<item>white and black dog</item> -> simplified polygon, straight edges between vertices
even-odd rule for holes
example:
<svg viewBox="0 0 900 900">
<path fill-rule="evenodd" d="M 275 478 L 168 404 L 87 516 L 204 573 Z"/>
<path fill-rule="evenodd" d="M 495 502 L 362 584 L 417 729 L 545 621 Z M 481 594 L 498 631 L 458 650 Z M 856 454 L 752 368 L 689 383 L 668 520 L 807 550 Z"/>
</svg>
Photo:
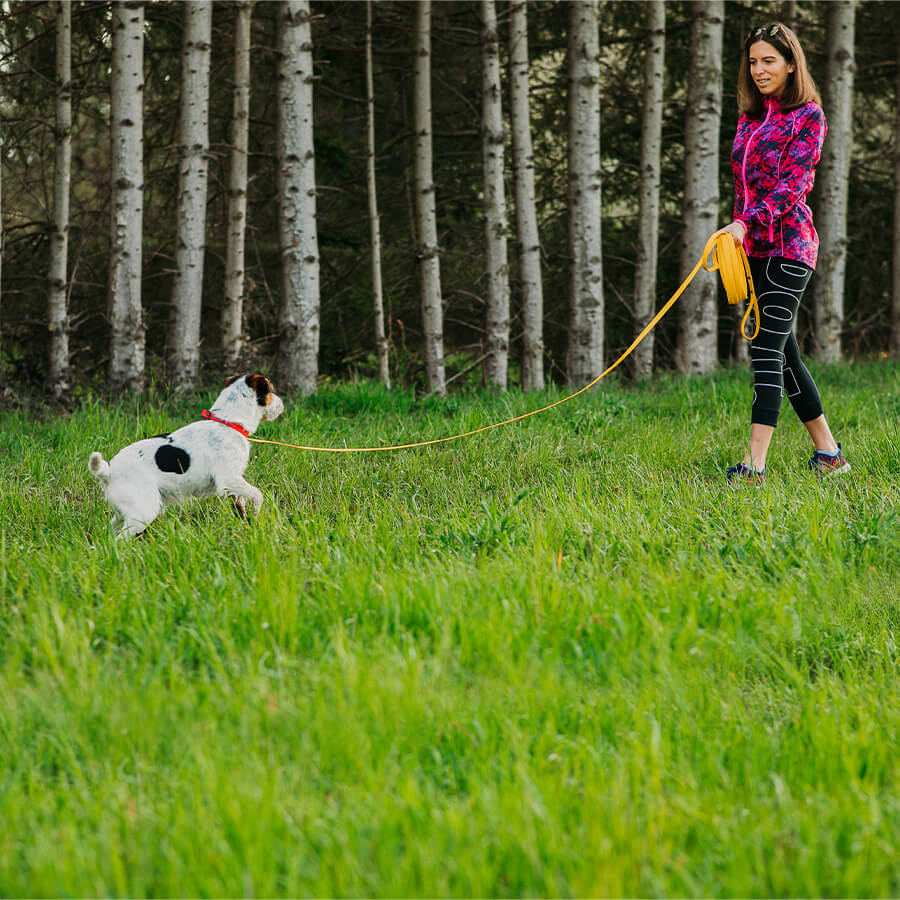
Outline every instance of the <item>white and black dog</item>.
<svg viewBox="0 0 900 900">
<path fill-rule="evenodd" d="M 257 515 L 262 505 L 262 493 L 242 478 L 249 461 L 250 447 L 247 437 L 255 432 L 261 422 L 275 420 L 284 410 L 283 402 L 273 391 L 271 382 L 261 374 L 230 377 L 209 411 L 203 410 L 204 421 L 194 422 L 175 431 L 136 442 L 124 448 L 107 462 L 99 451 L 91 453 L 89 470 L 100 481 L 107 500 L 117 513 L 113 520 L 118 520 L 117 537 L 139 536 L 161 512 L 164 505 L 181 502 L 191 497 L 232 496 L 239 512 L 244 515 L 248 499 Z"/>
</svg>

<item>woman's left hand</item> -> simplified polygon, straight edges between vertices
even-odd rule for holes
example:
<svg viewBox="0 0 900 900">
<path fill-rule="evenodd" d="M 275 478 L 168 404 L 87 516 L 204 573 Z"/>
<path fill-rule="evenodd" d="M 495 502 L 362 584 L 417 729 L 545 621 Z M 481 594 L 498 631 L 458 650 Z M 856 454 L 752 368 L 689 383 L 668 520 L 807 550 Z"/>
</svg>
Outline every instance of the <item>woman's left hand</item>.
<svg viewBox="0 0 900 900">
<path fill-rule="evenodd" d="M 742 245 L 747 233 L 746 228 L 742 222 L 736 220 L 733 221 L 727 226 L 719 230 L 716 234 L 726 233 L 731 235 L 737 245 Z"/>
</svg>

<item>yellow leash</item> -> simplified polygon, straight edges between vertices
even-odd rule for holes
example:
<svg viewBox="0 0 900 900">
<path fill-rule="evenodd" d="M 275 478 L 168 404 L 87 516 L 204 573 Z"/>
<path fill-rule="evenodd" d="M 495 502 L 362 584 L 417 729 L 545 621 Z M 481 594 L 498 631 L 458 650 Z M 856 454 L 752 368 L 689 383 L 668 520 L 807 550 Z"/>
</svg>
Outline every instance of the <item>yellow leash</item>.
<svg viewBox="0 0 900 900">
<path fill-rule="evenodd" d="M 264 439 L 247 438 L 252 442 L 314 452 L 345 453 L 382 452 L 422 447 L 447 442 L 474 435 L 537 415 L 568 402 L 591 388 L 623 362 L 658 323 L 678 299 L 702 267 L 709 272 L 718 271 L 730 305 L 749 299 L 747 310 L 741 322 L 741 335 L 747 340 L 753 340 L 759 332 L 759 314 L 757 301 L 747 258 L 742 246 L 736 244 L 729 233 L 716 233 L 708 240 L 700 259 L 678 289 L 640 333 L 620 357 L 592 381 L 573 393 L 544 407 L 498 422 L 458 434 L 430 440 L 397 445 L 359 448 L 333 448 L 306 446 Z M 756 329 L 752 336 L 747 336 L 743 328 L 751 311 L 755 311 Z M 712 263 L 708 262 L 709 254 L 714 254 Z"/>
<path fill-rule="evenodd" d="M 742 245 L 736 245 L 728 233 L 717 233 L 710 238 L 704 250 L 703 266 L 708 272 L 719 271 L 729 304 L 733 305 L 750 298 L 740 326 L 741 335 L 750 342 L 758 336 L 760 325 L 760 318 L 757 300 L 747 257 Z M 752 311 L 755 316 L 755 331 L 750 337 L 745 332 L 745 324 Z M 708 265 L 706 261 L 712 244 L 716 253 L 712 263 Z M 687 281 L 693 277 L 693 272 Z"/>
</svg>

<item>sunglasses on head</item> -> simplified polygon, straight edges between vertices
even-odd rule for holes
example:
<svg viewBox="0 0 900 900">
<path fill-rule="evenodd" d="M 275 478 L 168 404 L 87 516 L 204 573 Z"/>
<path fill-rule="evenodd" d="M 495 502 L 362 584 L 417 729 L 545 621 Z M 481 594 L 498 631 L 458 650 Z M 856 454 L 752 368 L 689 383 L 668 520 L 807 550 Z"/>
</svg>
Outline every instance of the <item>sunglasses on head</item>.
<svg viewBox="0 0 900 900">
<path fill-rule="evenodd" d="M 783 31 L 783 26 L 779 24 L 774 24 L 769 26 L 762 26 L 750 32 L 748 36 L 748 40 L 751 40 L 766 36 L 773 37 Z"/>
</svg>

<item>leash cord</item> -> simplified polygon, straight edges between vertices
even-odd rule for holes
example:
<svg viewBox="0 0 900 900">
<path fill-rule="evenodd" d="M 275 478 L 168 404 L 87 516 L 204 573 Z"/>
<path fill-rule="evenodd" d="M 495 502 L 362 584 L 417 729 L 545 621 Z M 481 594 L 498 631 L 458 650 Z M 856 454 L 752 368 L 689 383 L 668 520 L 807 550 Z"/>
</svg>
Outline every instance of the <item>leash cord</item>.
<svg viewBox="0 0 900 900">
<path fill-rule="evenodd" d="M 759 332 L 759 310 L 746 253 L 741 245 L 736 245 L 732 235 L 718 231 L 710 237 L 698 262 L 676 291 L 643 329 L 627 349 L 599 375 L 577 391 L 541 408 L 469 431 L 436 439 L 396 445 L 358 448 L 343 448 L 307 446 L 250 437 L 248 441 L 313 452 L 332 453 L 357 453 L 384 452 L 415 448 L 444 443 L 475 435 L 543 413 L 568 402 L 593 387 L 623 362 L 667 313 L 701 269 L 711 272 L 718 271 L 730 305 L 749 298 L 747 309 L 741 323 L 741 335 L 747 340 L 753 340 Z M 746 334 L 744 328 L 751 311 L 755 311 L 756 329 L 752 337 Z M 714 254 L 713 262 L 708 262 L 709 254 Z"/>
</svg>

